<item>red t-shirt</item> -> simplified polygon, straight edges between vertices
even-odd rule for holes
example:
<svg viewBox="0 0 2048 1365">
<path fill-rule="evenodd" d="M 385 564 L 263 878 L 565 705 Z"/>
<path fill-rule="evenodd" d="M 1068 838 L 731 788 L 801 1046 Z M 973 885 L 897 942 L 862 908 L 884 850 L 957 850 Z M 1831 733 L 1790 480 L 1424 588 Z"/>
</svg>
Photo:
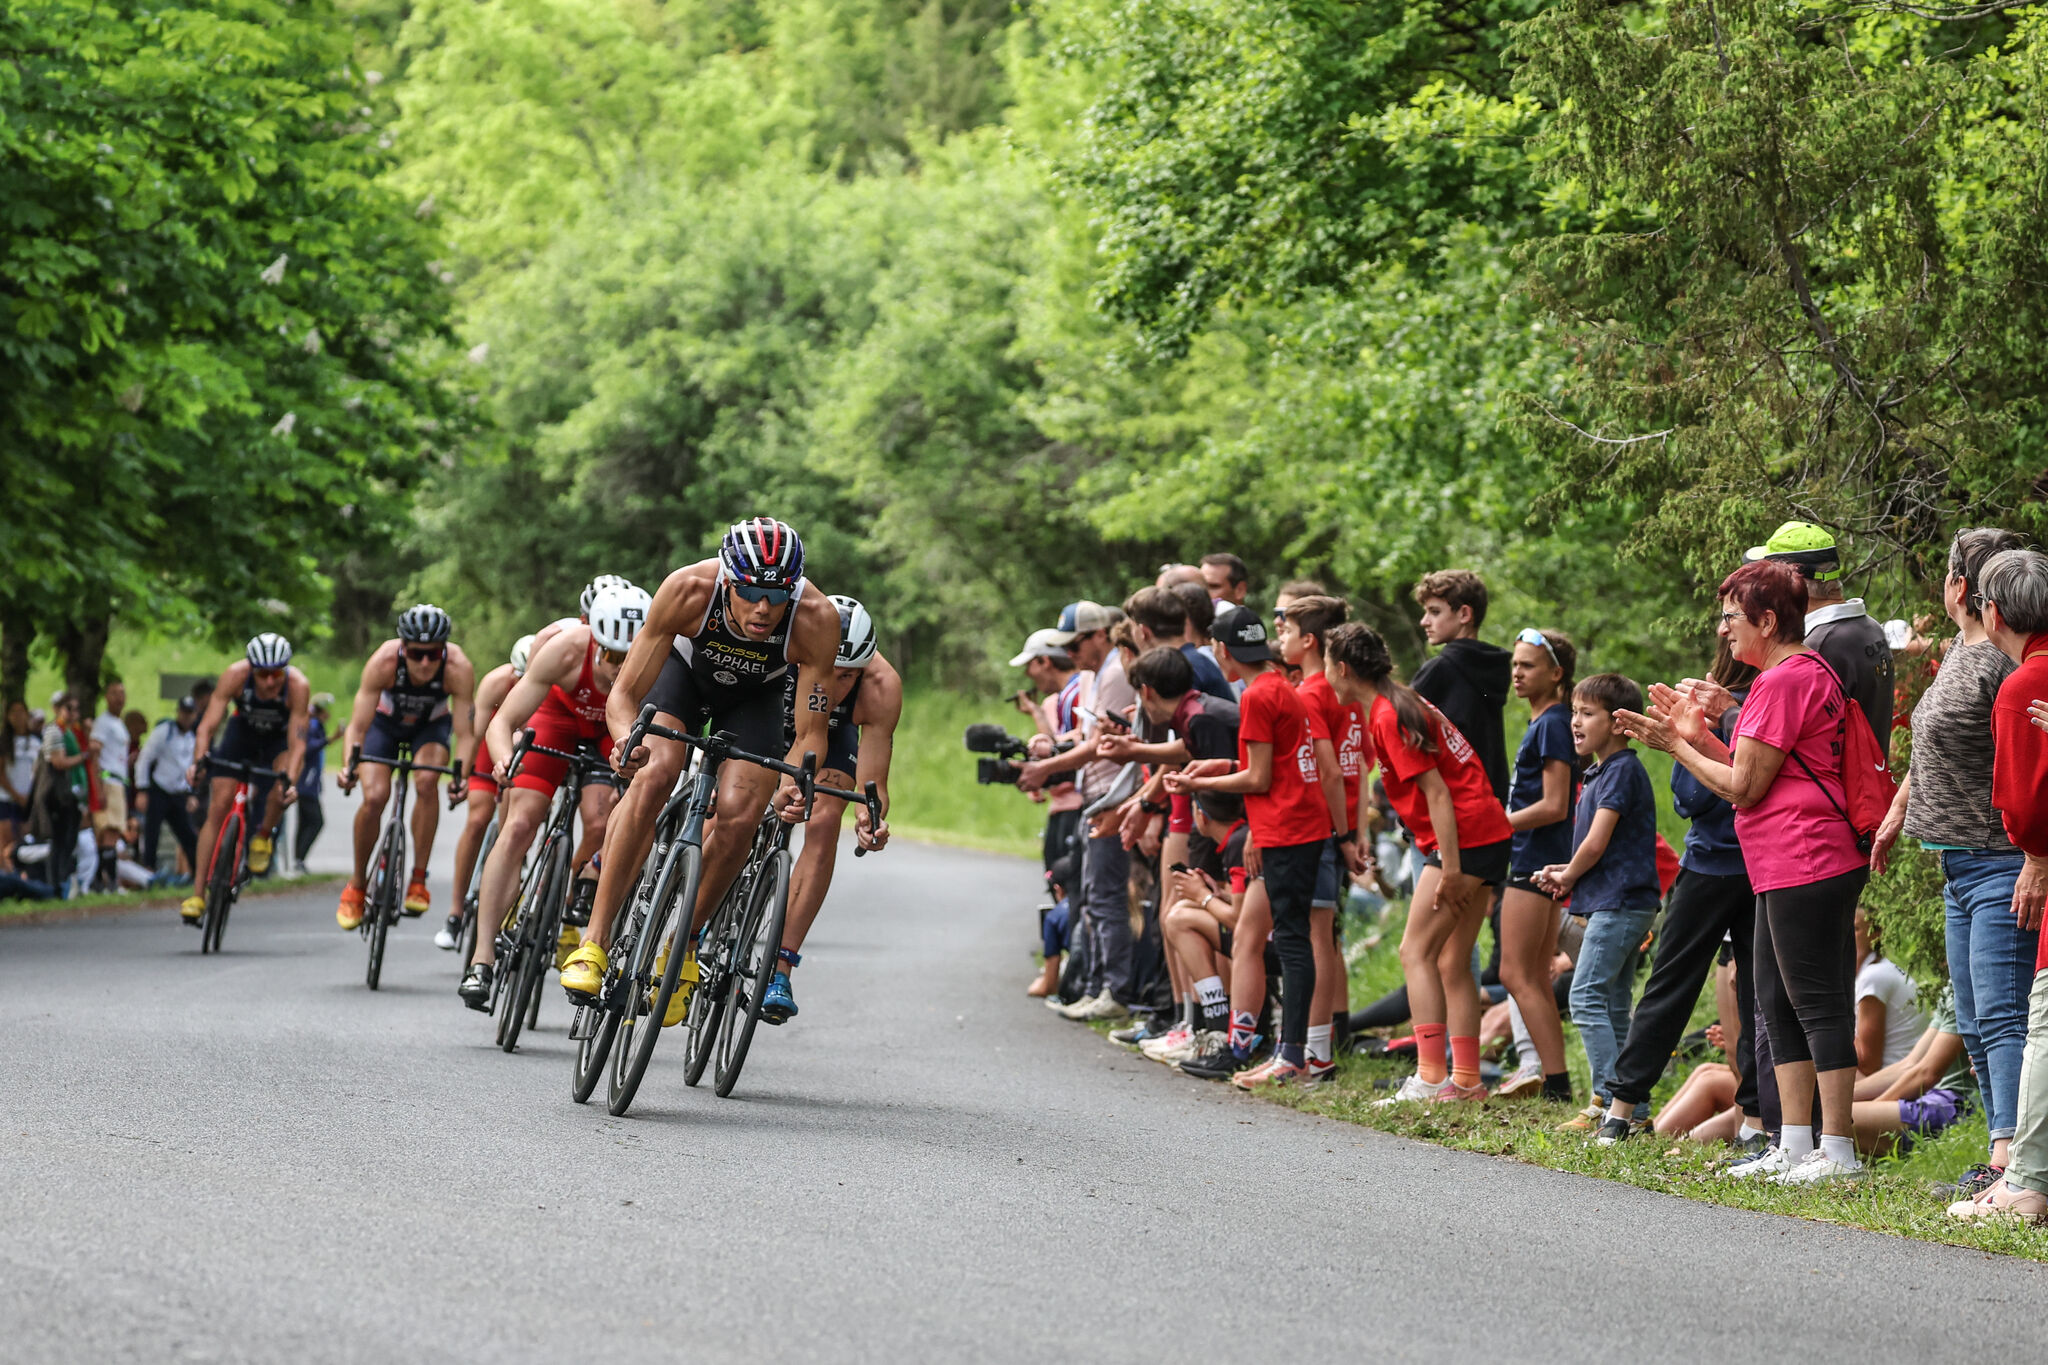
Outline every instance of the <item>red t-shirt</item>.
<svg viewBox="0 0 2048 1365">
<path fill-rule="evenodd" d="M 1314 750 L 1319 725 L 1281 673 L 1269 670 L 1253 680 L 1240 698 L 1238 761 L 1241 768 L 1248 765 L 1248 745 L 1256 741 L 1273 746 L 1271 783 L 1265 793 L 1244 794 L 1252 841 L 1261 849 L 1294 846 L 1328 838 L 1333 833 L 1328 808 L 1321 789 Z"/>
<path fill-rule="evenodd" d="M 2001 684 L 1990 716 L 1994 751 L 1992 804 L 1999 812 L 2008 837 L 2025 853 L 2048 857 L 2048 735 L 2033 725 L 2027 711 L 2030 701 L 2048 696 L 2048 632 L 2031 637 L 2024 648 L 2021 663 Z M 2037 950 L 2036 971 L 2048 969 L 2048 934 L 2044 934 L 2042 946 Z"/>
<path fill-rule="evenodd" d="M 1296 691 L 1311 714 L 1319 717 L 1335 747 L 1345 792 L 1345 805 L 1352 828 L 1359 826 L 1360 792 L 1363 773 L 1375 765 L 1374 747 L 1367 734 L 1364 707 L 1358 703 L 1345 704 L 1338 700 L 1325 673 L 1317 673 L 1304 680 Z"/>
<path fill-rule="evenodd" d="M 1458 729 L 1425 701 L 1438 743 L 1435 755 L 1411 747 L 1402 735 L 1397 712 L 1386 696 L 1377 696 L 1371 706 L 1367 725 L 1378 755 L 1382 781 L 1392 805 L 1416 839 L 1416 846 L 1426 854 L 1436 851 L 1439 841 L 1430 821 L 1427 800 L 1415 780 L 1432 767 L 1441 773 L 1449 790 L 1458 827 L 1460 849 L 1481 847 L 1512 838 L 1512 830 L 1476 751 Z"/>
</svg>

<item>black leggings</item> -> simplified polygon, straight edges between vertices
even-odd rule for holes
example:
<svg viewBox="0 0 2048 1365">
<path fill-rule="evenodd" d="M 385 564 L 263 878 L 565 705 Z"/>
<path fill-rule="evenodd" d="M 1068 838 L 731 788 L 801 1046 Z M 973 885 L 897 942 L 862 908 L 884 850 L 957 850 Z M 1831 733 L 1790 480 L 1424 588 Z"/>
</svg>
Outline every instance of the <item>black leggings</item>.
<svg viewBox="0 0 2048 1365">
<path fill-rule="evenodd" d="M 1856 967 L 1853 920 L 1860 894 L 1868 878 L 1868 869 L 1861 868 L 1817 882 L 1763 892 L 1757 895 L 1754 944 L 1757 999 L 1767 1027 L 1774 1066 L 1811 1061 L 1818 1073 L 1856 1067 L 1854 985 Z"/>
<path fill-rule="evenodd" d="M 1297 1048 L 1304 1044 L 1316 987 L 1316 973 L 1309 915 L 1325 840 L 1308 843 L 1261 850 L 1262 870 L 1273 919 L 1273 943 L 1282 966 L 1282 1015 L 1280 1042 Z"/>
<path fill-rule="evenodd" d="M 1713 876 L 1684 867 L 1672 887 L 1653 967 L 1614 1069 L 1613 1098 L 1632 1104 L 1646 1102 L 1669 1062 L 1711 972 L 1724 936 L 1732 936 L 1737 970 L 1737 993 L 1744 1020 L 1749 1016 L 1753 992 L 1753 945 L 1757 899 L 1745 874 Z M 1736 1101 L 1746 1115 L 1759 1113 L 1752 1028 L 1745 1022 L 1732 1061 L 1738 1076 Z"/>
</svg>

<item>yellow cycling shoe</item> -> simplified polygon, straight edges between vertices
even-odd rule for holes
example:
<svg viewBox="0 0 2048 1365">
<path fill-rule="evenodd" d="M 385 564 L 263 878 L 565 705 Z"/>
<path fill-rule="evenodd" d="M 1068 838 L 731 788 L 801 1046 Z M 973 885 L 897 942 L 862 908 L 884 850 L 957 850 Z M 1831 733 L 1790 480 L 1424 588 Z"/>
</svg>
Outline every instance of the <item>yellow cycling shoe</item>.
<svg viewBox="0 0 2048 1365">
<path fill-rule="evenodd" d="M 581 943 L 581 935 L 576 927 L 564 925 L 559 933 L 555 959 L 555 965 L 558 972 L 565 968 Z"/>
<path fill-rule="evenodd" d="M 580 1004 L 591 1003 L 596 999 L 608 968 L 608 959 L 605 949 L 592 942 L 582 944 L 573 951 L 560 969 L 560 983 L 573 1000 Z"/>
<path fill-rule="evenodd" d="M 252 874 L 261 875 L 269 870 L 273 853 L 273 839 L 262 835 L 256 835 L 250 839 L 247 852 L 247 860 L 249 869 Z"/>
<path fill-rule="evenodd" d="M 363 890 L 346 884 L 341 892 L 336 915 L 337 925 L 345 931 L 356 930 L 361 924 L 365 914 L 365 895 Z"/>
<path fill-rule="evenodd" d="M 418 917 L 424 915 L 431 907 L 431 898 L 422 874 L 415 872 L 406 890 L 403 905 L 403 913 L 409 917 Z"/>
<path fill-rule="evenodd" d="M 690 995 L 700 977 L 694 944 L 687 950 L 678 972 L 678 987 L 671 997 L 663 1019 L 662 1028 L 674 1027 L 686 1017 Z M 665 945 L 655 963 L 654 976 L 657 982 L 665 975 L 668 949 Z"/>
<path fill-rule="evenodd" d="M 181 916 L 184 921 L 195 924 L 202 919 L 207 905 L 203 895 L 195 894 L 186 898 L 181 902 L 180 909 Z"/>
</svg>

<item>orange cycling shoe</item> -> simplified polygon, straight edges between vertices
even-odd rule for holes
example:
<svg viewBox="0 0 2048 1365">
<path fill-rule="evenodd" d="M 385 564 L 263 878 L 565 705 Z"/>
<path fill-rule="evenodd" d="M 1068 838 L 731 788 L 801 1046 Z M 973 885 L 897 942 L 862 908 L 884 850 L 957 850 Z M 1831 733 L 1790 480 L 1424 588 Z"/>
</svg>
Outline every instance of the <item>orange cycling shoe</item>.
<svg viewBox="0 0 2048 1365">
<path fill-rule="evenodd" d="M 415 871 L 404 896 L 403 913 L 408 917 L 418 917 L 425 914 L 430 908 L 431 904 L 428 890 L 424 880 L 424 873 Z"/>
<path fill-rule="evenodd" d="M 364 918 L 365 895 L 363 890 L 352 885 L 345 885 L 341 893 L 336 915 L 337 924 L 345 931 L 356 930 Z"/>
</svg>

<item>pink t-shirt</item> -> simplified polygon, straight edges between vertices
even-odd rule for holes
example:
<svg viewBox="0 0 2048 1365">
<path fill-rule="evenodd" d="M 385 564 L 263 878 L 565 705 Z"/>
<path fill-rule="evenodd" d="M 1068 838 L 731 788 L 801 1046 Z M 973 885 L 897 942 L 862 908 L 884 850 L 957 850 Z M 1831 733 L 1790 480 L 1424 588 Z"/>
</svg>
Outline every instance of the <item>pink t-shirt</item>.
<svg viewBox="0 0 2048 1365">
<path fill-rule="evenodd" d="M 1735 746 L 1752 739 L 1787 753 L 1786 760 L 1760 804 L 1735 811 L 1736 830 L 1752 886 L 1758 892 L 1808 884 L 1851 872 L 1868 864 L 1857 848 L 1854 833 L 1836 805 L 1846 808 L 1838 737 L 1844 703 L 1842 691 L 1828 665 L 1816 654 L 1800 654 L 1758 675 L 1739 714 Z M 1827 792 L 1791 757 L 1795 753 L 1827 788 Z"/>
</svg>

